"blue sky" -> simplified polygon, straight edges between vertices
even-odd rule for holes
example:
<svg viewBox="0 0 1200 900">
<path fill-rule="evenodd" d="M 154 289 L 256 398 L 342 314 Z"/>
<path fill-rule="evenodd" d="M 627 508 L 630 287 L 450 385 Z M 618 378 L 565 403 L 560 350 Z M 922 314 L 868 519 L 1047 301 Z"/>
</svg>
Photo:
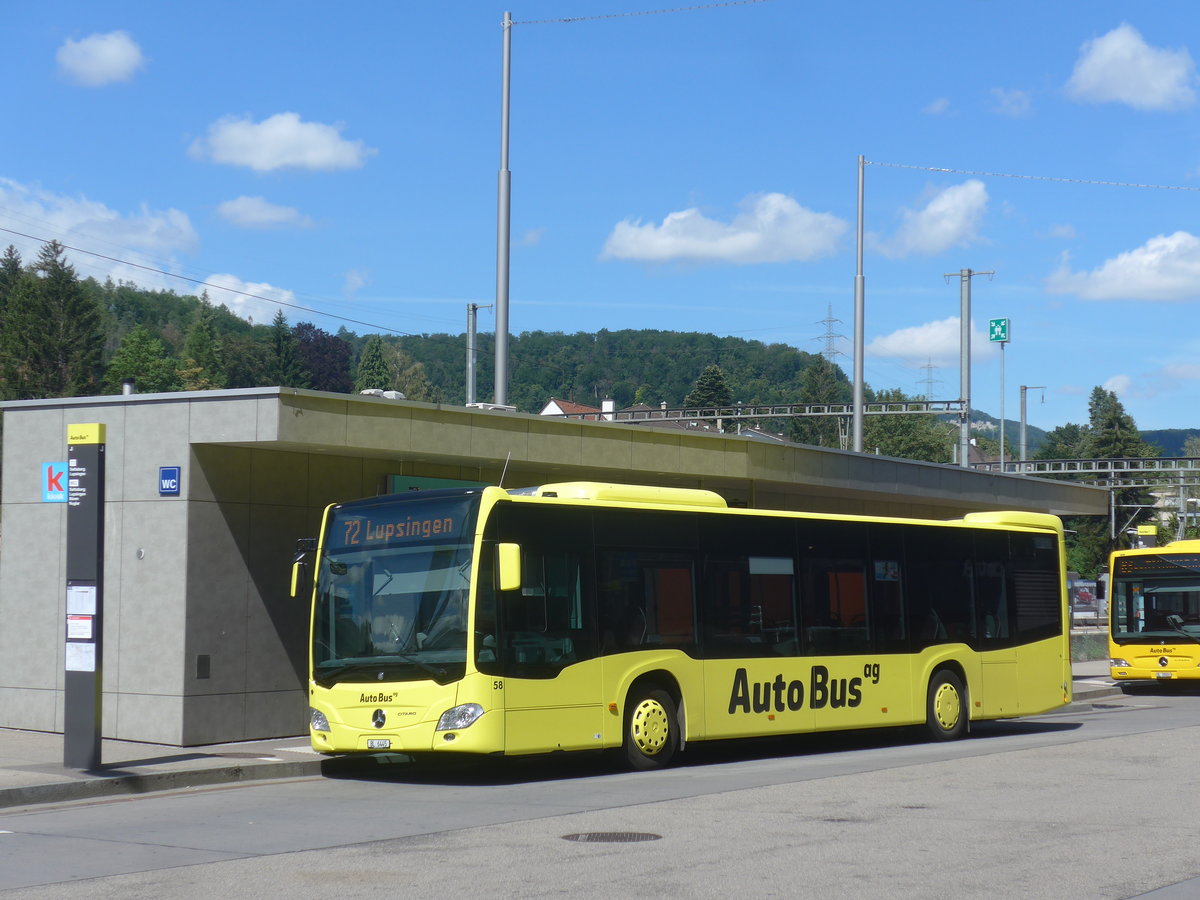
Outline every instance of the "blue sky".
<svg viewBox="0 0 1200 900">
<path fill-rule="evenodd" d="M 290 322 L 311 321 L 328 330 L 462 333 L 468 304 L 494 302 L 502 17 L 513 14 L 510 168 L 512 172 L 511 332 L 650 328 L 714 332 L 820 352 L 830 312 L 838 335 L 853 335 L 857 158 L 865 156 L 866 379 L 874 387 L 958 398 L 959 279 L 961 268 L 996 274 L 974 279 L 972 405 L 999 416 L 1001 353 L 986 339 L 989 318 L 1009 317 L 1012 337 L 1004 352 L 1005 416 L 1016 420 L 1020 385 L 1046 387 L 1029 393 L 1028 421 L 1042 428 L 1087 420 L 1087 396 L 1096 384 L 1115 390 L 1141 428 L 1200 427 L 1200 80 L 1200 18 L 1187 0 L 1146 3 L 970 0 L 841 3 L 774 0 L 642 15 L 666 4 L 612 0 L 504 3 L 118 2 L 63 2 L 10 9 L 0 67 L 8 99 L 0 178 L 0 237 L 30 257 L 44 238 L 102 255 L 69 254 L 80 273 L 195 294 L 199 286 L 139 266 L 209 282 L 212 298 L 259 322 L 269 321 L 281 300 Z M 852 344 L 841 339 L 839 363 L 850 373 Z M 480 330 L 495 327 L 490 309 L 480 311 Z"/>
</svg>

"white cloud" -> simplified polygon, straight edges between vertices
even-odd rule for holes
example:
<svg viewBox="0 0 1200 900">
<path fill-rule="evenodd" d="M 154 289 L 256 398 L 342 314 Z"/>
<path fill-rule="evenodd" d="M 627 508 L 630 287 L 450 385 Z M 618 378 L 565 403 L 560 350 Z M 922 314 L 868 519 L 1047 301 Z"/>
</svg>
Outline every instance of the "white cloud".
<svg viewBox="0 0 1200 900">
<path fill-rule="evenodd" d="M 1097 103 L 1110 102 L 1123 103 L 1141 110 L 1176 110 L 1192 105 L 1195 100 L 1195 66 L 1187 49 L 1173 50 L 1155 48 L 1148 45 L 1137 30 L 1126 22 L 1105 35 L 1085 43 L 1066 87 L 1067 96 L 1079 101 Z"/>
<path fill-rule="evenodd" d="M 1010 90 L 1002 88 L 993 88 L 991 92 L 994 102 L 993 110 L 999 114 L 1016 118 L 1028 115 L 1032 109 L 1032 100 L 1028 92 L 1020 90 Z"/>
<path fill-rule="evenodd" d="M 897 359 L 913 364 L 923 364 L 929 361 L 938 366 L 948 366 L 960 362 L 960 317 L 954 316 L 944 319 L 902 329 L 871 340 L 865 348 L 866 356 Z M 987 336 L 973 320 L 971 331 L 972 359 L 990 358 L 996 352 Z"/>
<path fill-rule="evenodd" d="M 532 228 L 524 232 L 517 241 L 518 246 L 535 246 L 539 244 L 545 232 L 545 228 Z"/>
<path fill-rule="evenodd" d="M 199 241 L 187 215 L 177 209 L 151 210 L 143 205 L 137 212 L 124 214 L 81 196 L 65 196 L 0 177 L 0 225 L 33 236 L 28 238 L 7 234 L 0 235 L 3 245 L 12 243 L 27 261 L 34 259 L 45 240 L 55 239 L 64 244 L 127 261 L 136 265 L 71 251 L 66 254 L 81 275 L 117 281 L 130 281 L 147 288 L 178 288 L 174 280 L 137 267 L 143 265 L 155 269 L 170 267 L 174 254 L 194 250 Z"/>
<path fill-rule="evenodd" d="M 292 291 L 275 287 L 267 283 L 250 283 L 230 274 L 213 274 L 206 279 L 206 290 L 210 300 L 215 306 L 224 305 L 235 314 L 259 324 L 268 324 L 280 309 L 279 301 L 295 305 L 295 296 Z M 286 316 L 290 309 L 282 308 Z"/>
<path fill-rule="evenodd" d="M 294 168 L 325 171 L 360 168 L 376 150 L 366 147 L 362 141 L 350 141 L 341 137 L 342 126 L 302 121 L 297 113 L 287 112 L 274 115 L 257 123 L 246 117 L 226 116 L 211 125 L 205 138 L 198 138 L 190 145 L 189 152 L 193 157 L 222 164 L 248 167 L 260 173 L 286 168 Z"/>
<path fill-rule="evenodd" d="M 923 110 L 926 114 L 933 115 L 944 115 L 951 112 L 951 103 L 949 99 L 944 97 L 940 97 L 929 103 Z"/>
<path fill-rule="evenodd" d="M 221 203 L 217 208 L 218 214 L 230 223 L 244 228 L 312 227 L 313 221 L 294 208 L 271 203 L 260 196 L 241 196 L 235 199 Z"/>
<path fill-rule="evenodd" d="M 781 192 L 748 196 L 740 205 L 741 211 L 727 224 L 706 217 L 694 208 L 668 214 L 659 225 L 627 220 L 617 224 L 605 244 L 600 258 L 651 261 L 684 260 L 743 264 L 808 260 L 830 255 L 836 251 L 840 237 L 847 228 L 847 223 L 831 214 L 812 212 Z"/>
<path fill-rule="evenodd" d="M 1078 236 L 1075 226 L 1068 224 L 1052 226 L 1048 233 L 1048 237 L 1057 239 L 1072 240 Z"/>
<path fill-rule="evenodd" d="M 1111 377 L 1102 384 L 1103 389 L 1110 391 L 1119 396 L 1127 395 L 1133 383 L 1133 379 L 1128 375 L 1122 374 Z"/>
<path fill-rule="evenodd" d="M 1173 234 L 1155 236 L 1140 247 L 1122 253 L 1089 272 L 1075 272 L 1070 269 L 1070 256 L 1064 253 L 1059 269 L 1046 280 L 1047 289 L 1054 293 L 1073 294 L 1088 300 L 1131 300 L 1190 301 L 1200 299 L 1200 238 L 1182 230 Z"/>
<path fill-rule="evenodd" d="M 362 270 L 351 270 L 344 273 L 343 290 L 343 294 L 347 299 L 351 299 L 364 287 L 370 283 L 368 273 Z"/>
<path fill-rule="evenodd" d="M 115 31 L 105 34 L 94 34 L 77 41 L 68 39 L 57 49 L 56 58 L 60 71 L 69 79 L 84 86 L 95 87 L 131 80 L 135 72 L 145 64 L 146 60 L 136 42 L 125 31 Z"/>
<path fill-rule="evenodd" d="M 1172 381 L 1200 381 L 1200 364 L 1192 363 L 1186 364 L 1170 364 L 1163 367 L 1161 374 L 1166 378 Z"/>
<path fill-rule="evenodd" d="M 922 209 L 901 211 L 903 222 L 893 237 L 887 240 L 872 235 L 872 242 L 881 253 L 891 258 L 900 258 L 915 254 L 935 255 L 953 247 L 968 245 L 978 239 L 978 231 L 989 199 L 984 183 L 973 178 L 961 184 L 949 187 L 936 193 Z"/>
</svg>

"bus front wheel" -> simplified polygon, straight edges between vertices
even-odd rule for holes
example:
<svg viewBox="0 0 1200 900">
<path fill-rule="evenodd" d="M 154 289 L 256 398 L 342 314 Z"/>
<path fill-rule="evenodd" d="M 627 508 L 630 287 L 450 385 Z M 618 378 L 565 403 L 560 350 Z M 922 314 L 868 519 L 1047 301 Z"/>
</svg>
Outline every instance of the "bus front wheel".
<svg viewBox="0 0 1200 900">
<path fill-rule="evenodd" d="M 967 695 L 962 682 L 958 675 L 948 669 L 942 669 L 934 673 L 930 681 L 928 692 L 926 726 L 934 740 L 952 740 L 960 738 L 966 733 L 969 713 L 967 702 Z"/>
<path fill-rule="evenodd" d="M 670 694 L 658 687 L 652 687 L 630 693 L 626 707 L 624 737 L 623 746 L 627 763 L 634 769 L 645 770 L 664 768 L 669 765 L 679 746 L 678 723 L 675 704 Z"/>
</svg>

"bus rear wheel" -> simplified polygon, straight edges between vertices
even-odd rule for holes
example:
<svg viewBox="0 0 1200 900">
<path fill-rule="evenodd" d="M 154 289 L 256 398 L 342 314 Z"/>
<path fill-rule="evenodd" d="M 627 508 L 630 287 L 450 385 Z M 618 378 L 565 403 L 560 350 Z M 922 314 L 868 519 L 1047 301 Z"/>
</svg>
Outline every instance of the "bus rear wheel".
<svg viewBox="0 0 1200 900">
<path fill-rule="evenodd" d="M 927 698 L 927 729 L 932 738 L 939 741 L 954 740 L 963 737 L 966 732 L 969 714 L 967 703 L 967 695 L 961 679 L 953 671 L 942 669 L 934 673 L 930 681 Z"/>
<path fill-rule="evenodd" d="M 676 713 L 676 706 L 670 694 L 660 688 L 652 687 L 630 693 L 626 707 L 623 747 L 626 761 L 633 769 L 648 770 L 663 768 L 670 764 L 679 746 L 679 728 Z"/>
</svg>

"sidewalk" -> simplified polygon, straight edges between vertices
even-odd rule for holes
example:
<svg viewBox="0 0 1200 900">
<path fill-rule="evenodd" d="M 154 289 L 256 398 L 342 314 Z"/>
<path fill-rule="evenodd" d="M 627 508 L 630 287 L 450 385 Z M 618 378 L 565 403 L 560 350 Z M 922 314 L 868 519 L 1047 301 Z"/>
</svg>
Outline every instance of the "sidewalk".
<svg viewBox="0 0 1200 900">
<path fill-rule="evenodd" d="M 0 728 L 0 809 L 11 807 L 255 780 L 321 775 L 323 757 L 310 748 L 308 736 L 197 747 L 178 747 L 105 739 L 101 746 L 101 767 L 96 771 L 82 771 L 63 767 L 63 734 Z"/>
<path fill-rule="evenodd" d="M 102 768 L 92 772 L 63 768 L 63 735 L 55 733 L 0 729 L 0 809 L 4 808 L 256 780 L 302 777 L 322 774 L 329 761 L 311 749 L 307 736 L 187 748 L 105 739 L 101 746 Z M 1121 692 L 1108 677 L 1107 659 L 1073 663 L 1075 703 L 1086 703 Z"/>
</svg>

